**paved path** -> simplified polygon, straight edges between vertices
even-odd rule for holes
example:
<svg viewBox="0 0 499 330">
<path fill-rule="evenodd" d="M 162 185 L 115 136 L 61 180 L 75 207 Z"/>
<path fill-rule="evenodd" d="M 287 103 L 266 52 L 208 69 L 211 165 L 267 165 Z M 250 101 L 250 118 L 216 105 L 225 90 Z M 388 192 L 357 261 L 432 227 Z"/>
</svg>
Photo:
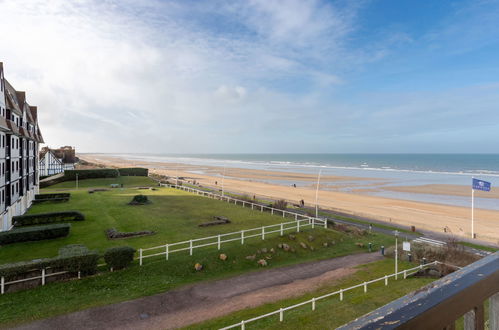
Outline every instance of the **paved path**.
<svg viewBox="0 0 499 330">
<path fill-rule="evenodd" d="M 246 274 L 226 279 L 196 284 L 155 295 L 129 301 L 85 310 L 34 322 L 17 328 L 20 329 L 164 329 L 181 327 L 231 313 L 241 309 L 248 308 L 302 294 L 315 289 L 334 279 L 345 277 L 355 272 L 352 267 L 382 259 L 379 253 L 365 253 L 266 270 Z"/>
</svg>

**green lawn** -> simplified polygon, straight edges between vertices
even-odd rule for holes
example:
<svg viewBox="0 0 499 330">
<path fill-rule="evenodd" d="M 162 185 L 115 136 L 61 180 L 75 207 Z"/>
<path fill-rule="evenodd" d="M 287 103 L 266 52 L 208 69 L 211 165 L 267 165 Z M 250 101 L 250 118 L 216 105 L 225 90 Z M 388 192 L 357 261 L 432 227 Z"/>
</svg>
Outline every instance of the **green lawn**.
<svg viewBox="0 0 499 330">
<path fill-rule="evenodd" d="M 292 328 L 311 329 L 333 329 L 388 303 L 429 283 L 434 280 L 426 278 L 400 278 L 396 281 L 391 279 L 387 288 L 383 281 L 369 285 L 367 294 L 363 292 L 363 288 L 358 288 L 344 293 L 344 300 L 340 301 L 337 295 L 316 302 L 316 310 L 312 312 L 310 304 L 288 311 L 284 312 L 284 320 L 281 324 L 277 315 L 246 324 L 246 329 L 288 329 Z M 381 261 L 357 267 L 359 271 L 345 279 L 338 280 L 315 291 L 299 297 L 283 300 L 273 303 L 263 305 L 256 308 L 242 310 L 223 317 L 188 327 L 186 329 L 218 329 L 241 321 L 277 310 L 282 307 L 290 306 L 330 292 L 345 288 L 392 273 L 394 269 L 393 260 L 385 259 Z M 415 266 L 404 262 L 398 265 L 404 270 Z"/>
<path fill-rule="evenodd" d="M 498 251 L 499 249 L 493 247 L 476 244 L 467 242 L 460 241 L 462 242 L 458 242 L 458 244 L 459 244 L 473 248 L 485 251 L 494 252 Z"/>
<path fill-rule="evenodd" d="M 78 182 L 78 188 L 104 187 L 108 187 L 112 184 L 122 184 L 126 187 L 154 186 L 157 186 L 157 183 L 148 177 L 138 176 L 137 177 L 131 176 L 122 176 L 115 178 L 92 179 L 80 180 Z M 56 184 L 43 189 L 42 192 L 44 191 L 62 189 L 76 189 L 76 181 L 66 181 L 61 183 Z"/>
<path fill-rule="evenodd" d="M 96 276 L 66 282 L 52 283 L 35 289 L 0 295 L 0 326 L 6 326 L 79 310 L 90 307 L 118 302 L 162 292 L 193 282 L 222 278 L 260 269 L 255 262 L 260 258 L 270 257 L 267 268 L 281 266 L 363 252 L 368 252 L 355 244 L 372 242 L 376 251 L 381 245 L 390 246 L 393 239 L 385 235 L 373 234 L 362 236 L 342 233 L 329 229 L 318 228 L 314 230 L 309 229 L 297 234 L 295 240 L 287 236 L 268 236 L 263 241 L 259 238 L 246 239 L 244 246 L 237 242 L 223 244 L 221 252 L 212 247 L 196 249 L 193 256 L 189 256 L 187 251 L 170 255 L 170 261 L 165 261 L 163 256 L 143 260 L 145 265 L 141 267 L 135 262 L 129 269 L 111 273 L 106 271 Z M 231 232 L 290 220 L 219 201 L 173 189 L 139 190 L 131 188 L 139 177 L 123 178 L 126 188 L 88 194 L 87 189 L 71 190 L 71 201 L 66 203 L 39 204 L 32 207 L 30 213 L 66 210 L 79 210 L 88 217 L 85 221 L 72 223 L 71 233 L 68 237 L 46 241 L 19 243 L 3 246 L 0 250 L 0 261 L 9 262 L 55 256 L 60 247 L 69 244 L 83 244 L 92 249 L 98 249 L 102 253 L 106 247 L 125 245 L 136 247 L 147 247 L 225 232 Z M 104 230 L 113 227 L 121 231 L 154 230 L 157 235 L 109 241 L 105 238 Z M 231 219 L 232 224 L 200 228 L 196 224 L 210 220 L 215 215 L 222 215 Z M 153 204 L 141 206 L 130 206 L 126 203 L 137 193 L 148 194 Z M 87 183 L 93 187 L 115 183 L 114 179 L 105 179 Z M 286 252 L 276 247 L 280 243 L 288 243 L 296 252 Z M 197 261 L 205 266 L 202 272 L 194 271 L 193 266 Z M 259 254 L 257 250 L 275 248 L 275 253 Z M 218 259 L 219 253 L 226 253 L 230 258 L 225 262 Z M 300 248 L 300 241 L 312 246 L 314 250 Z M 324 247 L 322 243 L 336 241 L 333 246 Z M 256 260 L 248 260 L 245 256 L 257 254 Z M 43 190 L 53 192 L 58 190 L 52 188 Z M 309 235 L 313 236 L 313 241 L 309 243 Z M 147 182 L 141 181 L 140 186 Z"/>
</svg>

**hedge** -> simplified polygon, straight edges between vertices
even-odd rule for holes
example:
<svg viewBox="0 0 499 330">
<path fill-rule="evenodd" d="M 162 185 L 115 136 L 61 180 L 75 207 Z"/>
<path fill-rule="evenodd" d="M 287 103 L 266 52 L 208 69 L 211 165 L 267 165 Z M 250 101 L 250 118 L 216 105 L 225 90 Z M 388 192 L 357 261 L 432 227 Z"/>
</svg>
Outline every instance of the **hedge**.
<svg viewBox="0 0 499 330">
<path fill-rule="evenodd" d="M 69 199 L 71 196 L 71 194 L 69 193 L 51 193 L 47 194 L 36 194 L 35 196 L 35 200 L 38 200 L 43 199 L 41 200 L 50 199 L 54 199 L 65 198 Z"/>
<path fill-rule="evenodd" d="M 119 171 L 116 169 L 89 169 L 85 170 L 65 170 L 64 175 L 64 181 L 76 180 L 76 176 L 78 173 L 78 179 L 80 180 L 96 178 L 114 178 L 119 176 Z"/>
<path fill-rule="evenodd" d="M 9 278 L 20 276 L 32 271 L 50 267 L 59 269 L 63 271 L 68 271 L 74 273 L 80 271 L 82 275 L 88 275 L 95 274 L 97 270 L 97 264 L 99 257 L 98 251 L 89 251 L 84 245 L 69 245 L 59 250 L 59 256 L 52 258 L 36 259 L 36 260 L 12 263 L 0 265 L 0 275 Z"/>
<path fill-rule="evenodd" d="M 56 222 L 69 221 L 81 221 L 85 220 L 85 216 L 81 212 L 75 211 L 62 211 L 56 212 L 33 214 L 16 216 L 12 217 L 14 227 L 20 227 L 41 224 L 47 224 Z"/>
<path fill-rule="evenodd" d="M 118 170 L 120 175 L 123 176 L 148 176 L 148 169 L 146 168 L 121 168 L 119 169 Z"/>
<path fill-rule="evenodd" d="M 28 241 L 33 241 L 49 239 L 68 236 L 71 226 L 70 224 L 48 224 L 50 225 L 36 226 L 26 227 L 22 228 L 18 228 L 8 231 L 0 232 L 0 245 L 8 244 L 12 243 Z"/>
<path fill-rule="evenodd" d="M 107 249 L 104 254 L 104 259 L 107 265 L 115 270 L 117 269 L 121 269 L 125 268 L 133 261 L 134 255 L 136 251 L 134 248 L 127 246 L 122 246 L 120 247 L 116 247 Z"/>
</svg>

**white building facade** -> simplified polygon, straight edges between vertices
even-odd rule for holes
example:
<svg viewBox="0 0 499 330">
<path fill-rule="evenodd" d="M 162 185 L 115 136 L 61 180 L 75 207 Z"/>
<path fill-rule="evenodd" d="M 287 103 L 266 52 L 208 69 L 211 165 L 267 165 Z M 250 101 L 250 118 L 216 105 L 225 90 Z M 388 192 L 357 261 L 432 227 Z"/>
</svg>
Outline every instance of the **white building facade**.
<svg viewBox="0 0 499 330">
<path fill-rule="evenodd" d="M 38 152 L 39 144 L 43 142 L 37 119 L 37 108 L 27 103 L 25 92 L 16 91 L 4 77 L 3 63 L 0 61 L 0 231 L 10 230 L 12 226 L 12 217 L 23 214 L 30 207 L 35 195 L 39 190 Z"/>
</svg>

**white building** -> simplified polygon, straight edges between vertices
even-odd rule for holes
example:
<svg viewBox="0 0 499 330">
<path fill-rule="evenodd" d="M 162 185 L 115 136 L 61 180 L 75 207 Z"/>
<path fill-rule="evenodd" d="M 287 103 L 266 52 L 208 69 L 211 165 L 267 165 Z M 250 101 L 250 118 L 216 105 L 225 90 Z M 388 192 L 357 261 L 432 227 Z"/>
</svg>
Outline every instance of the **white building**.
<svg viewBox="0 0 499 330">
<path fill-rule="evenodd" d="M 77 159 L 74 147 L 69 146 L 65 146 L 57 149 L 51 149 L 48 147 L 43 147 L 40 152 L 39 157 L 39 176 L 49 176 L 63 172 L 66 170 L 74 170 Z"/>
<path fill-rule="evenodd" d="M 23 214 L 27 210 L 39 189 L 38 183 L 39 179 L 38 168 L 38 153 L 39 143 L 43 143 L 37 120 L 37 108 L 27 103 L 25 92 L 16 91 L 4 77 L 3 63 L 0 61 L 0 222 L 0 231 L 9 230 L 12 226 L 12 217 Z"/>
</svg>

